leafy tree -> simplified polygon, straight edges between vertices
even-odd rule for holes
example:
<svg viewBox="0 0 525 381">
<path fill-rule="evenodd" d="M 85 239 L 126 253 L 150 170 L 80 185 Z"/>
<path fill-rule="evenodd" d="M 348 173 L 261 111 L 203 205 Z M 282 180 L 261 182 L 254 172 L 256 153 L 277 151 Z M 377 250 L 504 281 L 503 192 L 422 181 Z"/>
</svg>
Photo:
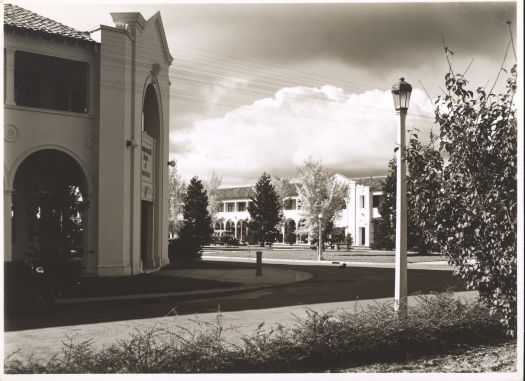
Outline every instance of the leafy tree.
<svg viewBox="0 0 525 381">
<path fill-rule="evenodd" d="M 435 243 L 455 267 L 455 273 L 465 279 L 468 289 L 479 289 L 481 298 L 489 304 L 492 312 L 500 316 L 510 335 L 514 335 L 516 331 L 517 289 L 516 277 L 517 253 L 517 129 L 516 108 L 513 101 L 517 86 L 516 64 L 511 69 L 505 94 L 496 95 L 482 87 L 478 87 L 475 92 L 468 89 L 464 73 L 455 73 L 448 57 L 449 71 L 445 76 L 446 94 L 438 97 L 435 103 L 435 114 L 439 129 L 439 148 L 421 144 L 417 139 L 411 140 L 406 155 L 411 171 L 415 171 L 413 191 L 417 196 L 413 202 L 422 218 L 418 222 L 426 234 L 427 241 Z M 429 187 L 429 182 L 434 182 L 436 177 L 442 186 L 434 188 Z"/>
<path fill-rule="evenodd" d="M 251 218 L 248 225 L 249 235 L 251 235 L 251 240 L 254 240 L 263 246 L 267 243 L 271 245 L 279 233 L 277 227 L 282 220 L 282 206 L 278 195 L 271 181 L 270 175 L 263 173 L 256 184 L 254 190 L 254 195 L 251 199 L 252 201 L 247 208 Z"/>
<path fill-rule="evenodd" d="M 222 176 L 218 175 L 214 170 L 206 181 L 204 185 L 208 196 L 208 211 L 211 217 L 212 221 L 212 225 L 217 222 L 219 222 L 216 217 L 217 213 L 217 209 L 220 203 L 223 203 L 218 200 L 217 196 L 219 187 L 221 186 L 222 180 Z"/>
<path fill-rule="evenodd" d="M 336 245 L 338 250 L 339 250 L 339 245 L 345 241 L 345 237 L 344 228 L 338 227 L 333 227 L 330 236 L 330 241 L 331 245 Z"/>
<path fill-rule="evenodd" d="M 185 260 L 192 260 L 200 258 L 202 247 L 211 242 L 211 236 L 213 232 L 211 225 L 211 218 L 207 209 L 208 205 L 208 198 L 202 183 L 197 177 L 193 177 L 190 182 L 187 188 L 184 200 L 183 217 L 184 215 L 184 224 L 180 232 L 180 236 L 179 253 L 175 253 L 176 257 Z"/>
<path fill-rule="evenodd" d="M 272 182 L 281 202 L 281 209 L 284 210 L 287 202 L 290 198 L 288 196 L 287 191 L 291 185 L 291 181 L 288 177 L 280 176 L 275 176 L 272 178 Z M 288 235 L 287 229 L 286 222 L 283 218 L 278 226 L 278 229 L 281 230 L 285 227 L 285 235 L 284 239 L 285 243 L 289 243 L 287 240 L 287 233 Z M 290 238 L 291 240 L 291 235 Z"/>
<path fill-rule="evenodd" d="M 274 185 L 274 187 L 279 197 L 279 199 L 281 203 L 281 208 L 284 209 L 286 201 L 287 201 L 287 190 L 291 185 L 292 184 L 290 179 L 286 177 L 278 177 L 276 176 L 272 181 Z"/>
<path fill-rule="evenodd" d="M 380 216 L 372 221 L 373 227 L 373 242 L 370 246 L 375 249 L 380 249 L 393 250 L 395 246 L 396 205 L 396 166 L 395 159 L 391 159 L 388 164 L 389 168 L 388 174 L 383 182 L 383 195 L 379 204 L 378 209 Z"/>
<path fill-rule="evenodd" d="M 319 222 L 319 214 L 324 215 L 321 222 L 325 232 L 327 227 L 332 226 L 336 218 L 345 206 L 345 201 L 348 191 L 348 185 L 340 182 L 322 166 L 321 161 L 317 161 L 313 159 L 307 159 L 304 163 L 302 167 L 298 169 L 299 175 L 299 184 L 297 187 L 301 204 L 301 214 L 305 218 L 306 222 L 303 229 L 302 234 L 308 234 L 311 240 L 318 238 Z"/>
<path fill-rule="evenodd" d="M 373 248 L 391 250 L 395 249 L 396 215 L 396 187 L 397 175 L 396 177 L 397 166 L 395 158 L 389 161 L 389 171 L 383 183 L 383 195 L 378 209 L 380 217 L 373 221 L 374 233 Z M 416 220 L 421 216 L 415 204 L 415 198 L 420 196 L 413 189 L 413 178 L 420 175 L 410 167 L 410 176 L 407 176 L 407 244 L 408 250 L 418 251 L 422 256 L 429 251 L 429 247 L 422 231 L 424 227 L 419 225 Z M 435 178 L 430 182 L 430 177 L 426 184 L 432 189 L 439 188 L 439 182 Z M 417 140 L 417 134 L 411 134 L 411 139 Z"/>
<path fill-rule="evenodd" d="M 351 234 L 349 233 L 348 233 L 345 238 L 345 243 L 347 247 L 348 250 L 350 250 L 353 244 L 353 238 Z"/>
<path fill-rule="evenodd" d="M 181 220 L 183 209 L 183 202 L 185 194 L 186 186 L 177 169 L 177 165 L 175 162 L 175 166 L 169 168 L 168 177 L 169 204 L 168 223 L 168 228 L 170 236 L 173 237 L 179 233 L 183 223 L 182 218 Z"/>
<path fill-rule="evenodd" d="M 328 222 L 322 225 L 322 231 L 323 249 L 327 245 L 332 243 L 332 234 L 334 230 L 334 225 L 333 221 L 328 221 Z M 314 245 L 318 245 L 319 237 L 319 232 L 318 228 L 317 228 L 315 236 L 312 237 L 311 242 Z"/>
</svg>

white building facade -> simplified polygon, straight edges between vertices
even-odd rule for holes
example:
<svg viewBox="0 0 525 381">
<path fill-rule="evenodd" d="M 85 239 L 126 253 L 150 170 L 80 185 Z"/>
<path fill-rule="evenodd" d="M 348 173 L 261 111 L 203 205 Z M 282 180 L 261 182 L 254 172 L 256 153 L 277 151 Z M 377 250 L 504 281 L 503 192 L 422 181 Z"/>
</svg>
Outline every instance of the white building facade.
<svg viewBox="0 0 525 381">
<path fill-rule="evenodd" d="M 369 247 L 373 240 L 373 229 L 372 220 L 380 216 L 378 209 L 379 203 L 382 196 L 382 181 L 384 176 L 374 177 L 350 178 L 337 174 L 338 181 L 346 183 L 348 187 L 348 195 L 345 201 L 346 207 L 341 210 L 335 222 L 335 227 L 343 228 L 346 234 L 351 234 L 354 241 L 354 246 L 361 247 Z M 247 227 L 250 216 L 247 208 L 253 195 L 253 187 L 236 187 L 234 188 L 223 188 L 218 190 L 217 198 L 219 205 L 216 215 L 215 230 L 227 230 L 232 232 L 236 238 L 242 241 L 246 239 Z M 283 212 L 285 224 L 291 223 L 294 231 L 304 223 L 304 218 L 301 213 L 301 202 L 296 188 L 293 184 L 285 190 L 285 196 Z M 297 242 L 305 241 L 307 237 L 297 236 Z M 282 232 L 282 241 L 284 242 L 285 229 L 283 225 Z"/>
<path fill-rule="evenodd" d="M 30 197 L 22 179 L 31 176 L 31 169 L 42 168 L 46 171 L 70 163 L 72 183 L 78 187 L 86 206 L 81 216 L 83 262 L 88 271 L 103 276 L 131 275 L 168 264 L 167 243 L 167 202 L 169 114 L 169 84 L 168 69 L 172 62 L 159 12 L 146 21 L 140 13 L 111 13 L 114 25 L 100 27 L 91 32 L 80 32 L 17 6 L 5 4 L 4 13 L 4 233 L 4 261 L 22 260 L 28 251 L 38 243 L 32 228 L 32 221 L 39 216 L 29 209 Z"/>
</svg>

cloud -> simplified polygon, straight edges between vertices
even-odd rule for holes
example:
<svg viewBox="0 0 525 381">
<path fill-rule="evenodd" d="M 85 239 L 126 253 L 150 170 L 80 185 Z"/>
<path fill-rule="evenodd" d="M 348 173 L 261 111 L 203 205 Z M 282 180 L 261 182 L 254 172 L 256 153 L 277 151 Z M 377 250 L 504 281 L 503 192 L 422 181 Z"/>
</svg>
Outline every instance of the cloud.
<svg viewBox="0 0 525 381">
<path fill-rule="evenodd" d="M 205 93 L 207 96 L 208 101 L 211 107 L 221 101 L 223 98 L 234 90 L 241 87 L 245 87 L 249 82 L 246 78 L 231 77 L 227 77 L 221 79 L 218 83 L 212 86 L 211 85 L 211 89 L 205 87 Z"/>
<path fill-rule="evenodd" d="M 387 91 L 373 90 L 357 94 L 348 94 L 338 87 L 326 85 L 321 87 L 292 87 L 278 90 L 273 97 L 260 99 L 252 104 L 239 107 L 221 117 L 196 121 L 191 130 L 176 131 L 171 134 L 172 144 L 178 147 L 191 147 L 191 150 L 173 152 L 172 156 L 177 159 L 183 176 L 188 178 L 194 175 L 203 177 L 213 171 L 223 175 L 223 183 L 228 184 L 252 182 L 264 171 L 284 173 L 292 173 L 310 156 L 322 159 L 325 165 L 335 171 L 350 175 L 365 175 L 384 174 L 387 169 L 387 162 L 394 156 L 396 120 L 391 93 Z M 433 121 L 431 105 L 423 91 L 414 88 L 407 124 L 407 128 L 416 127 L 424 131 L 419 135 L 426 135 Z"/>
<path fill-rule="evenodd" d="M 510 19 L 516 27 L 516 2 L 487 2 L 453 3 L 425 2 L 420 3 L 390 3 L 292 4 L 233 4 L 189 6 L 185 5 L 174 6 L 175 11 L 167 17 L 176 18 L 177 32 L 174 36 L 175 40 L 182 43 L 189 41 L 205 49 L 224 51 L 231 55 L 243 56 L 283 63 L 303 62 L 320 57 L 331 58 L 355 66 L 389 71 L 396 65 L 414 67 L 427 64 L 431 53 L 436 60 L 442 57 L 441 34 L 445 35 L 447 44 L 468 57 L 495 54 L 499 60 L 508 39 L 508 31 L 503 23 Z"/>
</svg>

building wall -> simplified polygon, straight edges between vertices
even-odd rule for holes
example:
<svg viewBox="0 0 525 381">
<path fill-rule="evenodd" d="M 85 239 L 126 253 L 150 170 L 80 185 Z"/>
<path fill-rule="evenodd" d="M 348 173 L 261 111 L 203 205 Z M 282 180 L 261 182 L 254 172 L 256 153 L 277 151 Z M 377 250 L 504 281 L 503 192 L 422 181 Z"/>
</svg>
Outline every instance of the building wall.
<svg viewBox="0 0 525 381">
<path fill-rule="evenodd" d="M 169 139 L 169 84 L 168 69 L 171 63 L 162 44 L 162 26 L 155 15 L 148 21 L 143 20 L 139 14 L 112 14 L 116 24 L 121 22 L 127 25 L 127 29 L 108 27 L 101 27 L 101 71 L 102 83 L 113 84 L 109 86 L 101 86 L 101 102 L 100 123 L 101 139 L 100 162 L 108 164 L 100 174 L 101 194 L 107 195 L 100 205 L 100 212 L 105 218 L 100 220 L 101 239 L 99 243 L 100 251 L 104 250 L 104 263 L 99 266 L 99 272 L 107 275 L 133 274 L 142 272 L 145 268 L 155 269 L 168 263 L 167 243 L 168 239 L 168 194 L 167 190 Z M 160 131 L 156 141 L 155 175 L 152 225 L 151 258 L 147 258 L 147 263 L 141 260 L 141 151 L 144 98 L 149 85 L 153 86 L 158 104 Z M 160 71 L 154 73 L 153 65 L 158 65 Z M 122 52 L 121 56 L 115 57 L 115 52 Z M 120 225 L 117 231 L 111 227 Z"/>
<path fill-rule="evenodd" d="M 245 199 L 232 199 L 223 201 L 223 212 L 216 212 L 216 219 L 220 221 L 221 229 L 214 229 L 217 230 L 223 230 L 229 221 L 233 222 L 235 230 L 235 237 L 240 239 L 239 228 L 241 221 L 250 221 L 250 215 L 247 209 L 248 203 L 252 200 L 248 198 Z M 295 200 L 295 209 L 283 209 L 283 216 L 285 221 L 292 220 L 294 221 L 297 227 L 302 217 L 300 213 L 298 198 L 296 197 L 290 197 L 286 199 Z M 230 212 L 227 211 L 227 204 L 234 203 L 234 211 Z M 239 211 L 239 203 L 245 203 L 246 207 L 245 211 Z M 282 231 L 284 237 L 284 228 L 283 226 Z"/>
<path fill-rule="evenodd" d="M 13 183 L 18 166 L 30 153 L 47 148 L 54 148 L 70 154 L 85 172 L 89 195 L 87 252 L 86 265 L 89 271 L 104 276 L 127 275 L 144 271 L 141 259 L 141 151 L 144 96 L 148 86 L 152 86 L 158 101 L 159 129 L 155 170 L 152 234 L 152 255 L 150 269 L 156 269 L 168 263 L 168 193 L 167 189 L 169 140 L 169 79 L 168 70 L 172 60 L 167 47 L 161 18 L 159 13 L 145 21 L 139 13 L 112 14 L 116 24 L 123 22 L 124 28 L 101 26 L 97 33 L 100 39 L 99 49 L 82 47 L 77 44 L 5 33 L 5 102 L 4 139 L 5 143 L 4 178 L 4 244 L 5 261 L 15 260 L 11 243 L 11 206 L 14 192 Z M 29 52 L 85 62 L 89 64 L 88 113 L 84 114 L 17 106 L 14 100 L 14 54 L 17 49 Z M 23 248 L 18 248 L 16 256 L 23 256 Z"/>
<path fill-rule="evenodd" d="M 56 149 L 66 153 L 76 160 L 84 172 L 87 183 L 90 206 L 87 217 L 88 223 L 87 251 L 86 266 L 94 266 L 97 262 L 97 249 L 98 157 L 97 135 L 98 93 L 98 55 L 93 49 L 8 33 L 4 33 L 5 63 L 4 138 L 4 260 L 21 259 L 27 249 L 25 242 L 18 238 L 14 249 L 10 238 L 12 226 L 10 211 L 14 193 L 14 179 L 18 168 L 25 158 L 33 153 L 43 149 Z M 17 50 L 89 63 L 88 113 L 84 114 L 15 105 L 14 86 L 15 54 Z M 24 221 L 19 221 L 18 226 L 22 226 Z"/>
<path fill-rule="evenodd" d="M 354 246 L 358 246 L 369 247 L 373 239 L 372 219 L 379 217 L 379 213 L 377 209 L 372 207 L 373 195 L 381 195 L 382 191 L 371 191 L 370 187 L 361 185 L 352 180 L 348 181 L 346 179 L 349 189 L 346 201 L 346 207 L 342 209 L 335 220 L 335 227 L 345 228 L 345 234 L 351 234 L 354 241 Z M 249 198 L 245 199 L 241 199 L 223 200 L 223 211 L 216 214 L 217 219 L 224 221 L 221 230 L 228 221 L 232 221 L 237 229 L 238 221 L 251 219 L 248 212 L 239 212 L 237 208 L 238 202 L 250 202 Z M 298 197 L 290 197 L 296 201 L 297 209 L 289 210 L 283 210 L 283 215 L 285 220 L 293 220 L 297 227 L 300 221 L 303 217 L 300 210 Z M 226 204 L 235 202 L 235 211 L 231 212 L 227 212 Z M 284 238 L 284 228 L 282 232 Z M 235 237 L 239 238 L 238 233 Z"/>
</svg>

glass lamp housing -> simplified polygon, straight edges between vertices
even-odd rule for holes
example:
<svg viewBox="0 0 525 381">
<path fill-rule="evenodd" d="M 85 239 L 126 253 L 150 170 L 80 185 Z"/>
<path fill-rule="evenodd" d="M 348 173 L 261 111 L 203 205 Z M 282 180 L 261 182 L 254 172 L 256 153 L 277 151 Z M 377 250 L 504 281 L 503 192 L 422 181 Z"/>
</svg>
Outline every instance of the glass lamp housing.
<svg viewBox="0 0 525 381">
<path fill-rule="evenodd" d="M 404 78 L 400 78 L 400 80 L 393 85 L 392 89 L 392 93 L 395 107 L 396 111 L 407 111 L 409 106 L 410 98 L 412 90 L 412 86 L 409 83 L 405 82 Z"/>
</svg>

